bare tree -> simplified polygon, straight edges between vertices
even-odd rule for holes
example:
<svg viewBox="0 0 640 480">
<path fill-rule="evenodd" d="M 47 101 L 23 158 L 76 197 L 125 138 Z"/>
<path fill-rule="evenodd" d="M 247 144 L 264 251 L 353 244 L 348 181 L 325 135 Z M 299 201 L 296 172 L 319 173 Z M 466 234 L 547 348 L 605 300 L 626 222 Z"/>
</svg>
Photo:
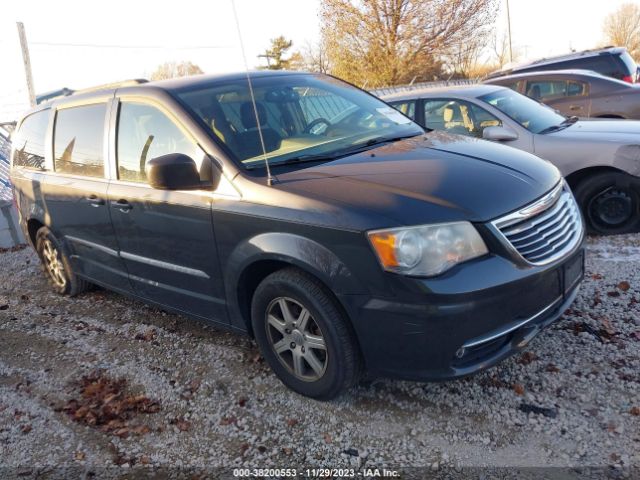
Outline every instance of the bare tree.
<svg viewBox="0 0 640 480">
<path fill-rule="evenodd" d="M 502 35 L 496 33 L 492 40 L 491 45 L 493 56 L 497 64 L 497 68 L 501 68 L 512 61 L 517 62 L 521 57 L 521 50 L 515 47 L 512 49 L 513 59 L 511 58 L 511 54 L 509 46 L 509 40 L 507 32 L 502 32 Z"/>
<path fill-rule="evenodd" d="M 442 56 L 450 53 L 451 46 L 460 46 L 480 29 L 493 22 L 497 7 L 496 0 L 321 0 L 322 43 L 331 65 L 331 73 L 361 85 L 367 80 L 369 87 L 407 82 L 414 78 L 425 80 L 440 72 Z"/>
<path fill-rule="evenodd" d="M 480 30 L 471 38 L 451 46 L 448 53 L 445 55 L 447 65 L 453 77 L 473 78 L 479 69 L 481 60 L 485 52 L 489 34 L 488 30 Z"/>
<path fill-rule="evenodd" d="M 632 3 L 625 3 L 616 11 L 608 15 L 605 19 L 603 28 L 607 43 L 613 45 L 626 47 L 630 54 L 638 61 L 640 61 L 640 5 Z"/>
<path fill-rule="evenodd" d="M 315 44 L 307 43 L 301 53 L 303 62 L 304 69 L 309 71 L 323 73 L 329 73 L 331 69 L 327 53 L 322 42 Z"/>
<path fill-rule="evenodd" d="M 151 75 L 151 80 L 159 80 L 171 78 L 188 76 L 192 75 L 201 74 L 204 72 L 198 66 L 188 61 L 184 61 L 182 62 L 167 62 L 159 66 Z"/>
</svg>

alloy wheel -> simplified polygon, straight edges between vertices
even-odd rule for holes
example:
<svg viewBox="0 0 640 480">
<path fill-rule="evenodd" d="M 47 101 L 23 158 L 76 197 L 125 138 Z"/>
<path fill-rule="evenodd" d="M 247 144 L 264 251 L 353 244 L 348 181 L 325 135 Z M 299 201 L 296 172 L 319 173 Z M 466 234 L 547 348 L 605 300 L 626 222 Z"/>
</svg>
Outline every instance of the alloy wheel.
<svg viewBox="0 0 640 480">
<path fill-rule="evenodd" d="M 328 354 L 324 335 L 308 309 L 297 301 L 287 297 L 280 297 L 275 299 L 269 304 L 266 314 L 266 324 L 268 340 L 279 361 L 298 379 L 310 382 L 320 379 L 326 371 L 328 360 Z"/>
<path fill-rule="evenodd" d="M 50 277 L 55 284 L 60 287 L 65 287 L 67 282 L 63 263 L 59 252 L 53 243 L 47 238 L 43 241 L 42 248 L 42 254 L 45 267 Z"/>
</svg>

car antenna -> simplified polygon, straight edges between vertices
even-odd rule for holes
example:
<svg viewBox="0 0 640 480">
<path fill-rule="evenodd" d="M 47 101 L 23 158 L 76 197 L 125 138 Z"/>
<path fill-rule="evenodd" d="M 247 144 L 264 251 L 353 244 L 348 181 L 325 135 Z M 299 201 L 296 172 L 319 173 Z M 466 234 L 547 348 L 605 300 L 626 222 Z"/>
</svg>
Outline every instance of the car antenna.
<svg viewBox="0 0 640 480">
<path fill-rule="evenodd" d="M 264 140 L 256 102 L 251 81 L 248 64 L 245 52 L 239 21 L 235 4 L 235 0 L 230 0 L 232 7 L 235 21 L 243 59 L 252 104 L 255 116 L 257 128 L 261 145 L 262 151 L 267 173 L 267 183 L 269 186 L 273 185 L 275 179 L 271 174 Z"/>
</svg>

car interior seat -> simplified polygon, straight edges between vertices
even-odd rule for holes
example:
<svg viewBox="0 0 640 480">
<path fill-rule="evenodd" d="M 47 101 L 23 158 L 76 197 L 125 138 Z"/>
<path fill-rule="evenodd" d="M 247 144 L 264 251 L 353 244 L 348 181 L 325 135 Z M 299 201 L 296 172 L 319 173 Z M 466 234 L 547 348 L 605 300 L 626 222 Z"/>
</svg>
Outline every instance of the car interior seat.
<svg viewBox="0 0 640 480">
<path fill-rule="evenodd" d="M 262 153 L 262 148 L 256 115 L 252 102 L 248 101 L 241 104 L 240 110 L 241 122 L 246 131 L 237 133 L 236 139 L 238 150 L 242 159 L 252 158 Z M 267 113 L 266 109 L 262 103 L 256 101 L 256 108 L 266 151 L 269 152 L 278 149 L 282 140 L 279 134 L 275 130 L 271 128 L 267 122 Z"/>
<path fill-rule="evenodd" d="M 469 130 L 465 127 L 465 123 L 459 105 L 455 104 L 448 104 L 443 110 L 443 117 L 444 127 L 447 132 L 458 134 L 467 135 L 469 134 Z"/>
</svg>

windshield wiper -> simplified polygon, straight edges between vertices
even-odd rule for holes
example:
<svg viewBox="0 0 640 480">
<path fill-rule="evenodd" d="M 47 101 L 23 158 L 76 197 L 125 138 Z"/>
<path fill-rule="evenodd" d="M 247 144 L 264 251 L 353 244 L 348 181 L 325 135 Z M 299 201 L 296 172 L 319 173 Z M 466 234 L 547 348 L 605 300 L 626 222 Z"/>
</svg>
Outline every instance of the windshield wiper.
<svg viewBox="0 0 640 480">
<path fill-rule="evenodd" d="M 576 116 L 571 116 L 566 118 L 563 122 L 557 125 L 553 125 L 546 128 L 537 133 L 542 134 L 550 133 L 552 132 L 561 130 L 577 122 L 580 119 Z"/>
<path fill-rule="evenodd" d="M 363 142 L 357 143 L 348 147 L 324 154 L 306 154 L 294 157 L 278 162 L 269 165 L 277 166 L 304 162 L 308 162 L 322 160 L 333 160 L 353 154 L 360 153 L 380 144 L 389 143 L 416 136 L 421 135 L 420 133 L 415 135 L 408 135 L 388 137 L 382 136 L 373 138 Z"/>
</svg>

